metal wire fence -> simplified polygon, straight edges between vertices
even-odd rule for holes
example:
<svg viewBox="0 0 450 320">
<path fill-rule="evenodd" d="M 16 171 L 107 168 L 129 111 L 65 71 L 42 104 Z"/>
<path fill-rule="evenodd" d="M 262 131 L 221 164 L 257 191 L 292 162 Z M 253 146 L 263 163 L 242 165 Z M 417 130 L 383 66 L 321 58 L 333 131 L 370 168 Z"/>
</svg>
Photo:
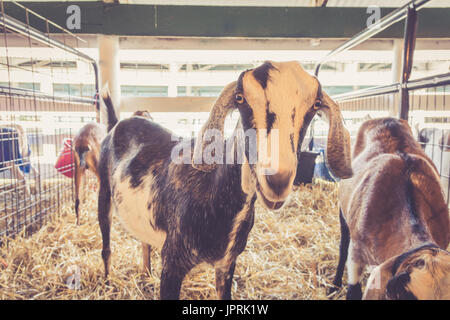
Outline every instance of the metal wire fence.
<svg viewBox="0 0 450 320">
<path fill-rule="evenodd" d="M 449 184 L 450 168 L 450 78 L 450 72 L 413 80 L 410 80 L 413 65 L 418 17 L 417 12 L 430 0 L 413 0 L 387 15 L 371 26 L 362 31 L 329 53 L 316 65 L 316 77 L 323 64 L 327 63 L 335 56 L 346 51 L 367 40 L 383 30 L 400 21 L 405 20 L 403 60 L 399 82 L 388 85 L 373 87 L 333 96 L 340 106 L 352 137 L 356 135 L 360 123 L 369 118 L 384 117 L 388 116 L 402 118 L 408 121 L 417 139 L 427 154 L 432 160 L 439 172 L 446 201 L 450 205 L 450 188 Z"/>
<path fill-rule="evenodd" d="M 17 20 L 8 15 L 8 8 L 1 0 L 0 23 L 0 239 L 13 236 L 22 231 L 29 234 L 40 228 L 45 222 L 67 202 L 71 203 L 73 191 L 71 175 L 72 169 L 72 148 L 66 148 L 62 156 L 66 161 L 60 162 L 57 170 L 55 166 L 66 139 L 70 139 L 85 122 L 96 120 L 96 105 L 97 79 L 95 62 L 87 55 L 70 47 L 67 43 L 73 43 L 77 47 L 82 46 L 81 39 L 43 17 L 38 15 L 19 4 L 14 9 L 14 13 L 21 12 L 23 19 Z M 39 30 L 30 25 L 30 19 L 44 27 Z M 74 74 L 81 68 L 83 72 L 81 77 Z M 55 30 L 59 28 L 57 37 Z"/>
</svg>

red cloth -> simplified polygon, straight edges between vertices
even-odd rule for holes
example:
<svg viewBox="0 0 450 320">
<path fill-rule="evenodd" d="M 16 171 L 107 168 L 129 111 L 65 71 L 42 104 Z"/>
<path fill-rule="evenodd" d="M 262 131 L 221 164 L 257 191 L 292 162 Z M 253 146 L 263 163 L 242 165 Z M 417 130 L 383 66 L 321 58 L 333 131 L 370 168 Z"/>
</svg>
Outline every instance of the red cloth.
<svg viewBox="0 0 450 320">
<path fill-rule="evenodd" d="M 56 170 L 62 174 L 67 177 L 72 178 L 74 174 L 73 156 L 72 151 L 72 143 L 71 139 L 66 138 L 63 143 L 63 147 L 58 156 L 57 161 L 55 165 Z"/>
</svg>

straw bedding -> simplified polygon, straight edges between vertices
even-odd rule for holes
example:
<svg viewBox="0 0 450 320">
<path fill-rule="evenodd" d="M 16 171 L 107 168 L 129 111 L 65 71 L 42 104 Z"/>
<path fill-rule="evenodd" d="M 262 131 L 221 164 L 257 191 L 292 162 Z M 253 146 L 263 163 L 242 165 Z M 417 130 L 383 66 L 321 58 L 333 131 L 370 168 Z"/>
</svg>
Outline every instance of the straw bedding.
<svg viewBox="0 0 450 320">
<path fill-rule="evenodd" d="M 73 204 L 69 203 L 59 212 L 54 212 L 52 220 L 30 237 L 19 236 L 9 241 L 0 248 L 0 299 L 157 299 L 159 295 L 159 277 L 161 270 L 160 252 L 152 251 L 152 273 L 148 275 L 142 272 L 141 244 L 124 230 L 117 219 L 113 219 L 112 240 L 112 266 L 109 284 L 104 283 L 101 253 L 101 237 L 96 216 L 96 181 L 91 179 L 81 205 L 81 225 L 76 227 Z M 338 259 L 339 228 L 336 184 L 316 180 L 313 184 L 299 187 L 294 190 L 290 202 L 279 212 L 272 212 L 257 204 L 255 216 L 255 225 L 250 235 L 246 249 L 238 259 L 232 290 L 233 299 L 341 299 L 344 295 L 343 291 L 327 298 L 326 289 L 331 285 Z M 191 271 L 184 280 L 181 292 L 181 299 L 216 299 L 214 269 L 208 265 L 200 265 Z M 74 277 L 81 281 L 67 285 Z"/>
</svg>

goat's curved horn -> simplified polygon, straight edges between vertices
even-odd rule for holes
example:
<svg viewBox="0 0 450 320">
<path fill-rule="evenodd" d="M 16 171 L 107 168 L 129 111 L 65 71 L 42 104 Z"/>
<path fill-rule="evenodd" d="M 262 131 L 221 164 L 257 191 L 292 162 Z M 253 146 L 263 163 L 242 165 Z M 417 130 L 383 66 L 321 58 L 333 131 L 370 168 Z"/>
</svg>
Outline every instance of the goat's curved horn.
<svg viewBox="0 0 450 320">
<path fill-rule="evenodd" d="M 204 150 L 207 145 L 207 141 L 203 141 L 203 138 L 208 130 L 220 130 L 223 139 L 225 117 L 235 108 L 234 100 L 235 94 L 236 82 L 232 82 L 225 87 L 215 102 L 212 108 L 208 119 L 200 131 L 195 144 L 192 160 L 193 167 L 199 170 L 207 172 L 212 171 L 216 167 L 217 163 L 205 163 L 203 160 L 203 154 Z"/>
<path fill-rule="evenodd" d="M 322 92 L 322 107 L 320 111 L 328 120 L 329 124 L 329 129 L 326 152 L 326 162 L 328 167 L 334 176 L 341 178 L 349 178 L 352 176 L 351 159 L 351 150 L 349 133 L 344 126 L 342 115 L 337 104 L 324 92 Z"/>
</svg>

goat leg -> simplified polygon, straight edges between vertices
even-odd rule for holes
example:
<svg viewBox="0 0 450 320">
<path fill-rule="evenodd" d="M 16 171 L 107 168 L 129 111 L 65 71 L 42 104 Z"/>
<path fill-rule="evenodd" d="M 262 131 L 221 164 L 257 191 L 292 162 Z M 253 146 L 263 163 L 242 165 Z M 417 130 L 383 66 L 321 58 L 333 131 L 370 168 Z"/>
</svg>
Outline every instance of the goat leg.
<svg viewBox="0 0 450 320">
<path fill-rule="evenodd" d="M 161 252 L 163 268 L 162 269 L 160 284 L 160 300 L 179 300 L 181 286 L 184 278 L 193 266 L 188 262 L 182 258 L 184 255 L 177 250 L 178 246 L 168 239 L 167 238 Z"/>
<path fill-rule="evenodd" d="M 342 279 L 347 259 L 348 255 L 348 250 L 350 241 L 350 237 L 349 228 L 347 224 L 343 215 L 342 209 L 340 209 L 340 215 L 339 213 L 340 220 L 341 236 L 340 241 L 339 256 L 339 260 L 338 265 L 333 283 L 334 287 L 329 289 L 328 294 L 331 294 L 337 291 L 341 287 L 342 283 Z"/>
<path fill-rule="evenodd" d="M 84 171 L 79 165 L 76 160 L 75 163 L 75 206 L 76 220 L 76 224 L 79 225 L 79 210 L 80 198 L 79 200 L 80 194 L 80 188 L 82 176 L 84 175 Z"/>
<path fill-rule="evenodd" d="M 215 270 L 216 284 L 216 288 L 218 299 L 223 300 L 231 300 L 231 293 L 232 281 L 235 268 L 236 262 L 235 260 L 226 268 L 216 268 Z"/>
<path fill-rule="evenodd" d="M 100 185 L 99 195 L 98 202 L 98 218 L 102 236 L 103 247 L 102 250 L 102 256 L 104 264 L 105 272 L 105 278 L 107 278 L 109 274 L 110 266 L 110 256 L 111 252 L 110 247 L 110 234 L 112 218 L 111 213 L 111 193 L 108 185 L 106 185 L 104 181 Z"/>
<path fill-rule="evenodd" d="M 350 241 L 349 250 L 349 255 L 347 263 L 348 279 L 348 286 L 347 297 L 346 295 L 347 300 L 362 300 L 362 292 L 360 283 L 360 279 L 362 274 L 363 269 L 363 265 L 358 258 L 359 254 L 356 254 L 357 251 L 352 241 Z"/>
<path fill-rule="evenodd" d="M 143 270 L 149 274 L 151 274 L 151 247 L 149 244 L 142 242 L 143 263 Z"/>
</svg>

